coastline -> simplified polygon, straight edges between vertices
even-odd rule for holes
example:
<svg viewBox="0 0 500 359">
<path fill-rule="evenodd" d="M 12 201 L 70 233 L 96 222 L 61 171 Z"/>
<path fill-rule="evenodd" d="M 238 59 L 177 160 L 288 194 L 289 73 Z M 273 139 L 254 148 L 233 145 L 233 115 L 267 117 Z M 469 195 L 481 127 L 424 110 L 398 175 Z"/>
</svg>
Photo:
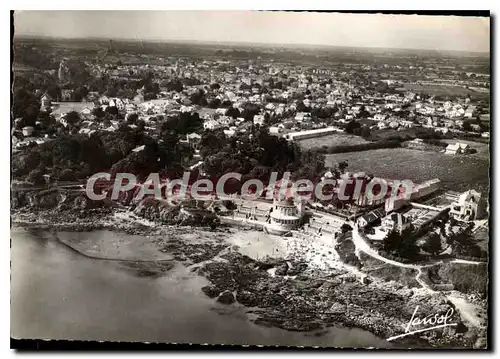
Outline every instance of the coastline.
<svg viewBox="0 0 500 359">
<path fill-rule="evenodd" d="M 432 313 L 445 312 L 450 307 L 443 295 L 439 294 L 429 296 L 391 281 L 383 282 L 374 277 L 370 283 L 362 283 L 343 263 L 324 272 L 311 264 L 280 258 L 269 258 L 260 250 L 252 252 L 243 242 L 259 241 L 264 233 L 224 227 L 213 231 L 200 228 L 159 225 L 137 217 L 129 212 L 120 211 L 90 218 L 61 222 L 61 215 L 49 215 L 34 219 L 32 214 L 10 216 L 13 226 L 47 230 L 61 243 L 84 255 L 96 259 L 119 261 L 146 275 L 163 275 L 175 265 L 183 265 L 211 281 L 209 286 L 201 288 L 200 295 L 206 295 L 220 302 L 224 292 L 230 299 L 228 304 L 235 301 L 248 307 L 248 319 L 259 325 L 278 327 L 285 330 L 306 332 L 321 331 L 333 326 L 353 327 L 366 330 L 382 338 L 388 338 L 402 333 L 416 305 L 420 306 L 422 312 Z M 444 328 L 439 335 L 431 333 L 418 340 L 419 345 L 444 347 L 472 346 L 476 331 L 468 330 L 468 337 L 452 328 Z M 85 241 L 85 232 L 96 232 L 103 231 L 105 236 L 99 240 Z M 147 250 L 137 252 L 137 241 L 129 239 L 135 236 L 146 244 Z M 404 345 L 413 343 L 414 339 L 406 338 L 398 342 Z M 285 239 L 279 238 L 275 243 L 286 243 Z M 124 254 L 134 253 L 132 257 Z M 108 236 L 114 232 L 117 236 Z"/>
</svg>

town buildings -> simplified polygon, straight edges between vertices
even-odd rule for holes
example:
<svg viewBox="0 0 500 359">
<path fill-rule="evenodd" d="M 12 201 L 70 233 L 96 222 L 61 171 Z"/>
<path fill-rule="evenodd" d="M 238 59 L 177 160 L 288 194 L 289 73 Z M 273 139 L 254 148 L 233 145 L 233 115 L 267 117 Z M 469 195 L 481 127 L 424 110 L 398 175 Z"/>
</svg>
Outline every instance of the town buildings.
<svg viewBox="0 0 500 359">
<path fill-rule="evenodd" d="M 483 219 L 486 215 L 486 209 L 487 203 L 485 198 L 478 192 L 474 190 L 469 190 L 459 195 L 455 202 L 452 203 L 450 207 L 450 215 L 454 217 L 455 219 L 463 221 L 470 221 L 474 220 Z"/>
</svg>

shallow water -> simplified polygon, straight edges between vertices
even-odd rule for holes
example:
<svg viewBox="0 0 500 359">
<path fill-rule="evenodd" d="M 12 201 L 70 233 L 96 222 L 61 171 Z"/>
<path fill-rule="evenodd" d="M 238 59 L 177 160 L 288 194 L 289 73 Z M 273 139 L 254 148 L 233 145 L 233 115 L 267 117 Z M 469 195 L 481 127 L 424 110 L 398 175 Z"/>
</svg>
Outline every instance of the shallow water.
<svg viewBox="0 0 500 359">
<path fill-rule="evenodd" d="M 11 234 L 11 336 L 15 338 L 36 339 L 65 339 L 186 343 L 320 346 L 347 347 L 389 347 L 390 343 L 366 331 L 346 328 L 330 328 L 326 334 L 321 336 L 258 326 L 248 320 L 245 308 L 237 304 L 226 306 L 216 303 L 201 292 L 200 287 L 207 283 L 204 278 L 192 273 L 181 265 L 159 278 L 143 277 L 116 262 L 90 259 L 71 250 L 42 232 L 13 228 Z M 88 236 L 96 235 L 89 231 Z"/>
</svg>

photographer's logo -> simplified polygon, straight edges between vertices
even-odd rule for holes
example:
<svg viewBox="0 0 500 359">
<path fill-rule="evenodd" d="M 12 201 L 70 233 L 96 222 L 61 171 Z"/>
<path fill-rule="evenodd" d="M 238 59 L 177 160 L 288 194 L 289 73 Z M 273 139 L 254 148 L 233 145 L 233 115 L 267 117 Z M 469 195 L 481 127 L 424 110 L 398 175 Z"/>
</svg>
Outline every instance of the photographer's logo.
<svg viewBox="0 0 500 359">
<path fill-rule="evenodd" d="M 395 336 L 388 338 L 387 341 L 391 341 L 400 338 L 408 336 L 414 334 L 432 330 L 446 327 L 451 326 L 456 326 L 458 323 L 448 323 L 448 320 L 450 320 L 454 312 L 453 308 L 450 308 L 444 315 L 436 314 L 427 316 L 423 318 L 416 316 L 419 306 L 417 305 L 409 322 L 405 330 L 405 333 Z M 421 328 L 421 326 L 428 326 L 425 328 Z M 411 330 L 414 328 L 418 328 L 420 329 Z"/>
</svg>

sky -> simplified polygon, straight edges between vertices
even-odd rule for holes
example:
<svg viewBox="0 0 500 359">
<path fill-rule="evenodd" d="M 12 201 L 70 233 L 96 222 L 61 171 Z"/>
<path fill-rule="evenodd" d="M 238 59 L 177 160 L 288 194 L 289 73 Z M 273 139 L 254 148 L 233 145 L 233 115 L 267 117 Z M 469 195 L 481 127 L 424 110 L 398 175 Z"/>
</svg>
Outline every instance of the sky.
<svg viewBox="0 0 500 359">
<path fill-rule="evenodd" d="M 490 18 L 448 16 L 364 14 L 296 12 L 230 11 L 212 11 L 16 11 L 14 15 L 15 35 L 20 37 L 28 35 L 73 38 L 97 37 L 115 39 L 167 40 L 193 40 L 211 42 L 244 42 L 282 44 L 303 44 L 360 47 L 373 47 L 490 52 Z"/>
</svg>

